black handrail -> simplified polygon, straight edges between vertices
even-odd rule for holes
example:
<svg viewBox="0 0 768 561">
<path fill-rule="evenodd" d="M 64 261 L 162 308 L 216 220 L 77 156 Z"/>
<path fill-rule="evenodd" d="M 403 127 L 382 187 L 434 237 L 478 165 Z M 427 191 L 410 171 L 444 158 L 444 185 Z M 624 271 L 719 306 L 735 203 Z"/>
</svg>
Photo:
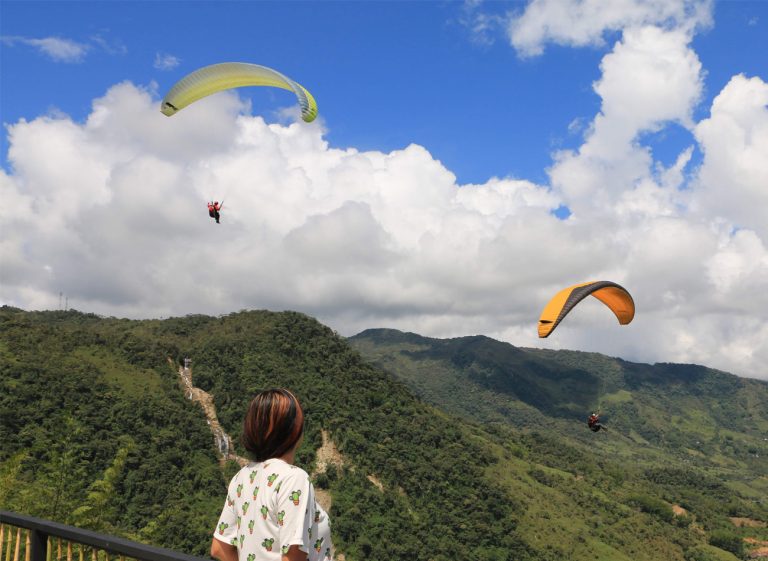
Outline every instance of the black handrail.
<svg viewBox="0 0 768 561">
<path fill-rule="evenodd" d="M 147 545 L 136 542 L 130 540 L 41 519 L 6 511 L 0 511 L 0 523 L 30 530 L 30 561 L 46 561 L 47 541 L 49 536 L 59 537 L 69 541 L 94 547 L 109 553 L 121 555 L 144 561 L 203 561 L 205 558 L 188 555 L 164 548 Z"/>
</svg>

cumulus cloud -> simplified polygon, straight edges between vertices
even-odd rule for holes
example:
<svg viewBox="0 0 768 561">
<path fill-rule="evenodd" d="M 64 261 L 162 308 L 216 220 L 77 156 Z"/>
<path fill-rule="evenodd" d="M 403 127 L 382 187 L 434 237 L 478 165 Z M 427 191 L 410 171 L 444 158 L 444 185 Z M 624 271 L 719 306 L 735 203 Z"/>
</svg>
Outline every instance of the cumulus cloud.
<svg viewBox="0 0 768 561">
<path fill-rule="evenodd" d="M 768 84 L 757 76 L 749 78 L 743 75 L 735 75 L 714 100 L 710 116 L 696 125 L 695 135 L 705 155 L 705 160 L 699 171 L 696 187 L 700 194 L 697 199 L 702 211 L 733 221 L 735 226 L 755 229 L 764 239 L 768 238 Z"/>
<path fill-rule="evenodd" d="M 768 274 L 768 252 L 766 248 L 766 167 L 768 143 L 764 129 L 767 115 L 765 81 L 736 76 L 713 101 L 710 118 L 694 124 L 692 114 L 701 98 L 703 68 L 690 46 L 690 35 L 683 29 L 646 26 L 625 28 L 620 39 L 601 62 L 602 77 L 593 85 L 602 103 L 578 150 L 559 152 L 549 172 L 552 186 L 574 213 L 571 221 L 587 223 L 613 237 L 610 247 L 621 255 L 614 273 L 634 294 L 639 308 L 631 336 L 627 330 L 617 331 L 597 304 L 581 312 L 583 318 L 568 318 L 590 328 L 569 330 L 551 344 L 573 348 L 613 348 L 616 354 L 649 360 L 695 362 L 768 379 L 763 363 L 768 353 L 765 318 L 768 313 L 768 301 L 762 289 Z M 662 129 L 672 123 L 682 124 L 693 133 L 692 145 L 685 148 L 668 168 L 654 161 L 651 148 L 642 142 L 643 133 Z M 695 142 L 704 155 L 701 166 L 689 170 Z M 604 343 L 596 346 L 592 338 L 599 337 Z"/>
<path fill-rule="evenodd" d="M 30 46 L 36 49 L 41 53 L 57 62 L 74 63 L 78 63 L 83 61 L 90 47 L 86 44 L 69 39 L 57 37 L 33 38 L 18 36 L 2 36 L 2 42 L 9 46 L 13 46 L 18 44 Z"/>
<path fill-rule="evenodd" d="M 754 229 L 731 230 L 722 218 L 690 213 L 669 202 L 691 151 L 685 152 L 666 174 L 658 174 L 647 159 L 613 197 L 618 207 L 605 207 L 569 188 L 553 189 L 521 179 L 493 178 L 482 184 L 463 185 L 423 147 L 412 145 L 389 153 L 329 147 L 321 125 L 268 124 L 230 94 L 215 95 L 170 119 L 161 114 L 151 92 L 123 82 L 96 101 L 85 123 L 47 116 L 9 126 L 9 158 L 14 172 L 0 174 L 0 197 L 15 201 L 14 209 L 0 208 L 3 236 L 0 246 L 2 301 L 27 308 L 56 307 L 61 290 L 75 307 L 109 315 L 151 317 L 198 312 L 217 314 L 245 308 L 297 309 L 316 316 L 346 335 L 370 326 L 391 326 L 443 337 L 483 332 L 518 344 L 598 350 L 641 360 L 691 360 L 760 377 L 767 350 L 761 320 L 768 306 L 762 287 L 768 279 L 768 253 L 764 239 Z M 622 329 L 597 305 L 586 303 L 547 341 L 536 340 L 536 318 L 547 299 L 565 284 L 593 278 L 608 278 L 624 284 L 635 294 L 639 314 L 631 326 Z M 204 202 L 214 197 L 226 200 L 221 226 L 207 218 Z M 557 219 L 551 212 L 565 201 L 579 210 L 568 220 Z M 687 113 L 687 104 L 680 104 L 678 117 Z"/>
<path fill-rule="evenodd" d="M 551 183 L 561 191 L 572 210 L 589 213 L 596 208 L 595 201 L 604 206 L 619 204 L 622 208 L 639 203 L 641 198 L 655 199 L 652 205 L 674 207 L 676 194 L 671 188 L 661 191 L 651 189 L 647 180 L 652 166 L 652 153 L 638 141 L 641 133 L 658 130 L 673 121 L 692 128 L 692 111 L 700 99 L 703 86 L 701 62 L 689 46 L 689 36 L 678 30 L 666 31 L 656 27 L 627 28 L 620 40 L 601 62 L 602 76 L 593 86 L 602 101 L 600 111 L 585 134 L 585 141 L 577 150 L 561 151 L 555 155 L 555 165 L 550 169 Z M 667 178 L 682 177 L 680 168 L 684 160 L 678 160 L 676 175 L 667 174 Z M 618 198 L 631 199 L 618 203 Z"/>
<path fill-rule="evenodd" d="M 161 114 L 152 92 L 127 82 L 111 87 L 81 124 L 59 114 L 8 125 L 10 173 L 0 170 L 0 198 L 14 201 L 13 210 L 0 206 L 0 301 L 26 308 L 57 308 L 59 291 L 66 293 L 75 307 L 108 315 L 153 317 L 191 313 L 219 314 L 246 308 L 295 309 L 315 316 L 347 336 L 369 327 L 393 327 L 440 337 L 481 333 L 520 345 L 597 351 L 641 361 L 694 362 L 768 380 L 768 291 L 768 234 L 766 230 L 767 84 L 758 77 L 735 76 L 713 101 L 708 117 L 697 123 L 691 115 L 701 99 L 703 71 L 684 28 L 643 23 L 627 27 L 603 59 L 594 90 L 601 100 L 600 111 L 585 125 L 580 148 L 555 154 L 546 186 L 518 178 L 492 178 L 480 184 L 463 184 L 423 146 L 411 145 L 389 152 L 329 146 L 322 123 L 266 123 L 234 94 L 217 94 L 169 119 Z M 536 320 L 547 299 L 565 285 L 594 279 L 611 279 L 630 289 L 638 306 L 635 320 L 624 328 L 593 298 L 579 306 L 548 340 L 536 338 Z M 673 122 L 691 131 L 691 141 L 668 166 L 656 161 L 643 133 L 661 130 Z M 205 200 L 225 200 L 222 225 L 207 218 Z M 563 204 L 573 211 L 566 220 L 553 215 Z M 696 150 L 703 158 L 692 167 Z"/>
<path fill-rule="evenodd" d="M 170 70 L 177 67 L 180 63 L 180 59 L 173 55 L 166 53 L 161 53 L 156 53 L 153 66 L 159 70 Z"/>
<path fill-rule="evenodd" d="M 712 2 L 705 0 L 543 0 L 532 0 L 521 14 L 511 14 L 507 29 L 510 42 L 522 56 L 534 56 L 542 54 L 546 43 L 551 42 L 563 45 L 576 46 L 603 45 L 605 32 L 618 31 L 633 27 L 653 26 L 668 29 L 672 28 L 682 30 L 689 34 L 700 28 L 711 25 Z"/>
</svg>

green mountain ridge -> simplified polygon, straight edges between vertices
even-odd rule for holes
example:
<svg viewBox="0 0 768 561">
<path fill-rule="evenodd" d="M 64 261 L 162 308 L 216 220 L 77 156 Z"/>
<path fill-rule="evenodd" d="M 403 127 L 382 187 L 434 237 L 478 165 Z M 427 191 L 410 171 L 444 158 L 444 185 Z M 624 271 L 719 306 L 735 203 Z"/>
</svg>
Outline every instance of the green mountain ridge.
<svg viewBox="0 0 768 561">
<path fill-rule="evenodd" d="M 765 385 L 751 381 L 724 383 L 713 370 L 676 372 L 677 385 L 657 386 L 657 372 L 605 357 L 568 353 L 553 356 L 480 337 L 454 343 L 394 332 L 365 332 L 347 341 L 303 313 L 250 311 L 220 317 L 192 316 L 162 320 L 123 320 L 73 312 L 27 312 L 3 306 L 0 317 L 0 503 L 5 508 L 128 537 L 204 556 L 235 465 L 219 468 L 212 436 L 199 407 L 185 398 L 174 366 L 188 356 L 193 359 L 195 385 L 212 394 L 221 424 L 238 446 L 242 417 L 253 394 L 270 386 L 291 387 L 304 405 L 308 427 L 296 462 L 311 473 L 324 430 L 345 458 L 345 467 L 317 477 L 316 485 L 330 494 L 335 544 L 347 561 L 367 559 L 482 560 L 734 560 L 747 555 L 743 536 L 768 541 L 765 528 L 736 528 L 728 517 L 742 517 L 756 523 L 768 521 L 765 465 L 749 455 L 768 453 L 759 433 L 765 426 Z M 582 405 L 601 399 L 612 432 L 595 436 L 584 429 Z M 652 411 L 672 405 L 667 429 L 656 419 L 632 420 L 632 410 Z M 737 395 L 719 417 L 711 393 L 735 387 Z M 696 435 L 700 436 L 700 448 L 680 448 Z M 673 406 L 678 397 L 703 406 Z M 680 505 L 688 513 L 674 516 L 671 505 Z M 701 395 L 684 389 L 692 382 Z"/>
<path fill-rule="evenodd" d="M 720 509 L 720 522 L 727 528 L 725 519 L 745 507 L 764 523 L 768 489 L 768 382 L 743 378 L 701 366 L 678 364 L 638 364 L 593 353 L 519 348 L 482 336 L 437 339 L 386 329 L 372 329 L 350 338 L 349 342 L 369 360 L 408 385 L 423 399 L 472 423 L 504 432 L 531 434 L 556 441 L 563 450 L 572 449 L 572 466 L 545 456 L 534 461 L 579 476 L 581 467 L 574 467 L 588 458 L 595 458 L 601 469 L 652 482 L 654 495 L 669 504 L 685 506 L 702 520 Z M 603 409 L 602 419 L 610 428 L 608 434 L 592 434 L 585 426 L 586 416 L 595 409 Z M 717 496 L 727 509 L 713 505 Z M 736 497 L 743 497 L 747 502 L 738 507 Z M 714 516 L 708 523 L 717 526 Z"/>
</svg>

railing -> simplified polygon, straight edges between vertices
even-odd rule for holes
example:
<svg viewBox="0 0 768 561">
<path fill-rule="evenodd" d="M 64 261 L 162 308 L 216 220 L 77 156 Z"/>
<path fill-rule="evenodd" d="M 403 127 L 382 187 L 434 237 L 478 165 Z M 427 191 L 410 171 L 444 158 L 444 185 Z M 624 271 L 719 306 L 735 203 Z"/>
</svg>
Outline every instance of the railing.
<svg viewBox="0 0 768 561">
<path fill-rule="evenodd" d="M 6 511 L 0 511 L 0 561 L 81 561 L 128 561 L 132 559 L 140 561 L 203 561 L 204 558 L 179 553 L 172 550 L 147 545 L 125 539 Z"/>
</svg>

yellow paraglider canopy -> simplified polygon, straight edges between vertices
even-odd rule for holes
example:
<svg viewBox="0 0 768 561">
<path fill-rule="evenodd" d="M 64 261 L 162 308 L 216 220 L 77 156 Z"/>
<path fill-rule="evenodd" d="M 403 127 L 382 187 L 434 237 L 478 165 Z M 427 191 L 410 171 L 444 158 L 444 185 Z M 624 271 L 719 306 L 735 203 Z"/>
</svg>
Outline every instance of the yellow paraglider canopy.
<svg viewBox="0 0 768 561">
<path fill-rule="evenodd" d="M 311 122 L 316 118 L 318 110 L 315 100 L 311 94 L 301 85 L 273 69 L 254 64 L 233 62 L 228 62 L 207 66 L 195 71 L 178 81 L 170 90 L 163 100 L 161 106 L 161 112 L 167 116 L 171 116 L 185 107 L 202 98 L 217 92 L 238 87 L 251 86 L 268 86 L 281 88 L 294 92 L 301 106 L 302 118 L 305 122 Z"/>
<path fill-rule="evenodd" d="M 574 285 L 558 292 L 546 305 L 539 319 L 538 332 L 540 338 L 548 337 L 567 314 L 580 302 L 590 294 L 601 301 L 612 310 L 621 325 L 629 324 L 634 317 L 635 311 L 634 301 L 629 293 L 621 286 L 610 281 L 592 281 Z"/>
</svg>

